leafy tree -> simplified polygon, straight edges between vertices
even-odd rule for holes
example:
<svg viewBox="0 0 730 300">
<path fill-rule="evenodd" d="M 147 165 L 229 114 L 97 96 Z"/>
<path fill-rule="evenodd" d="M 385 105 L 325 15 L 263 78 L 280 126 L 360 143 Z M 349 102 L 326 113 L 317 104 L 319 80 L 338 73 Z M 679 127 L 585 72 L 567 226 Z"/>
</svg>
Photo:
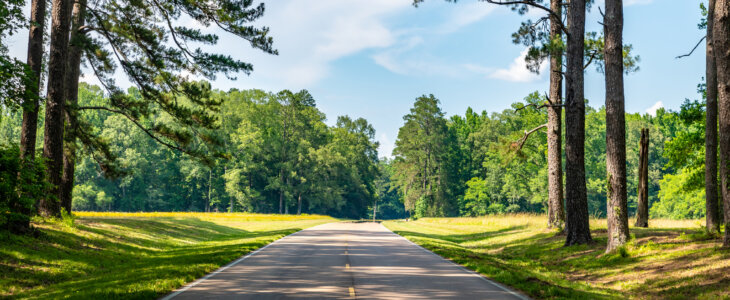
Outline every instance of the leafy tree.
<svg viewBox="0 0 730 300">
<path fill-rule="evenodd" d="M 449 155 L 454 138 L 448 129 L 444 115 L 439 106 L 439 100 L 432 95 L 424 96 L 416 98 L 414 106 L 404 118 L 405 124 L 400 128 L 394 152 L 395 181 L 404 198 L 406 210 L 412 213 L 417 217 L 428 216 L 448 216 L 454 212 L 454 207 L 452 191 L 453 177 L 449 170 L 451 169 Z"/>
</svg>

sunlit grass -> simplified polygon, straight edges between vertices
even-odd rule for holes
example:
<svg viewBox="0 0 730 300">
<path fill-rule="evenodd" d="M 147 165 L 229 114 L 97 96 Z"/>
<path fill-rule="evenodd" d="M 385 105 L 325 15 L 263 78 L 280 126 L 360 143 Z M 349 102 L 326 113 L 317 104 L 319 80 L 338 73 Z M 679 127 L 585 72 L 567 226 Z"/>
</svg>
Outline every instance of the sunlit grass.
<svg viewBox="0 0 730 300">
<path fill-rule="evenodd" d="M 131 298 L 155 298 L 187 283 L 245 254 L 286 235 L 311 226 L 336 221 L 331 217 L 312 215 L 297 216 L 291 215 L 271 215 L 240 213 L 116 213 L 79 212 L 74 226 L 69 226 L 62 221 L 48 222 L 37 222 L 33 225 L 40 229 L 40 235 L 35 237 L 3 235 L 0 247 L 0 297 L 23 298 L 66 298 L 89 299 Z"/>
<path fill-rule="evenodd" d="M 590 221 L 595 243 L 591 245 L 564 247 L 564 236 L 545 228 L 547 221 L 544 216 L 524 214 L 467 218 L 426 218 L 411 222 L 389 221 L 384 223 L 386 227 L 431 250 L 498 281 L 514 287 L 536 298 L 612 299 L 629 298 L 643 299 L 648 298 L 684 299 L 691 298 L 730 298 L 730 252 L 719 249 L 720 241 L 705 233 L 700 220 L 650 220 L 650 228 L 630 228 L 633 239 L 628 245 L 613 253 L 605 254 L 606 234 L 606 220 L 594 219 Z"/>
</svg>

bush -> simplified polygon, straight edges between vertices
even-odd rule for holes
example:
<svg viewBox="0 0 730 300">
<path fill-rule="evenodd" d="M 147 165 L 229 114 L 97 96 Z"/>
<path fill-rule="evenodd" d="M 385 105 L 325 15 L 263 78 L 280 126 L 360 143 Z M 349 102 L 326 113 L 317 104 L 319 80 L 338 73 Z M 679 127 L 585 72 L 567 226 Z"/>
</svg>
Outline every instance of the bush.
<svg viewBox="0 0 730 300">
<path fill-rule="evenodd" d="M 17 146 L 0 146 L 0 230 L 7 230 L 14 233 L 27 233 L 30 229 L 30 216 L 33 212 L 36 199 L 42 196 L 47 186 L 45 181 L 43 164 L 40 159 L 21 163 L 19 157 L 19 150 Z"/>
</svg>

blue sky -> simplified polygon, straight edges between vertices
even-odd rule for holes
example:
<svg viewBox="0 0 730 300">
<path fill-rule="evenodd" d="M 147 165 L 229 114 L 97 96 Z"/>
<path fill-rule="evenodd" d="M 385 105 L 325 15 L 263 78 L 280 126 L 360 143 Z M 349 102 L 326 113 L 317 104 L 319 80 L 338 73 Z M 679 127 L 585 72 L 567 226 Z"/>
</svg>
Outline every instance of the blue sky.
<svg viewBox="0 0 730 300">
<path fill-rule="evenodd" d="M 410 0 L 266 0 L 266 15 L 257 23 L 269 26 L 280 56 L 269 56 L 250 49 L 246 43 L 221 33 L 222 38 L 215 50 L 253 63 L 255 69 L 251 76 L 240 75 L 236 81 L 226 80 L 223 75 L 212 83 L 214 87 L 222 90 L 256 88 L 272 91 L 308 89 L 316 99 L 319 107 L 333 124 L 339 114 L 365 118 L 374 125 L 381 145 L 380 156 L 389 156 L 404 116 L 417 96 L 432 93 L 441 100 L 446 115 L 463 114 L 468 106 L 478 111 L 500 111 L 534 91 L 546 92 L 548 87 L 547 76 L 530 74 L 524 67 L 523 56 L 525 47 L 511 43 L 511 35 L 523 20 L 539 18 L 543 13 L 535 10 L 522 17 L 509 9 L 481 2 L 462 0 L 455 4 L 437 0 L 428 0 L 417 8 L 413 7 Z M 704 75 L 704 45 L 700 46 L 692 57 L 680 59 L 674 57 L 689 51 L 704 33 L 696 28 L 700 18 L 699 1 L 683 0 L 624 0 L 625 10 L 624 42 L 633 44 L 635 53 L 641 57 L 640 72 L 626 76 L 626 109 L 630 112 L 649 112 L 658 107 L 677 109 L 685 98 L 697 99 L 696 87 Z M 590 67 L 586 74 L 586 95 L 592 106 L 601 106 L 604 101 L 604 78 Z M 21 33 L 11 39 L 10 53 L 24 60 L 27 34 Z M 597 0 L 588 18 L 587 31 L 600 31 L 598 6 L 603 7 L 603 0 Z"/>
</svg>

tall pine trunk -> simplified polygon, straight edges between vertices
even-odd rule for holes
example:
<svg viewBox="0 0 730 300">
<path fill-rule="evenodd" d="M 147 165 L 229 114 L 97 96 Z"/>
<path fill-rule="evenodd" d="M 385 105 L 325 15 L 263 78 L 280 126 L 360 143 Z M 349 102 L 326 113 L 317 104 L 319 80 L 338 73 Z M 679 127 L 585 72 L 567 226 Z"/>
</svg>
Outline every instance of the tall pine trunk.
<svg viewBox="0 0 730 300">
<path fill-rule="evenodd" d="M 57 198 L 60 193 L 63 162 L 65 88 L 69 40 L 70 12 L 69 8 L 72 4 L 73 0 L 53 0 L 52 7 L 52 21 L 50 57 L 48 67 L 48 80 L 44 136 L 44 144 L 43 155 L 47 162 L 46 171 L 49 182 L 52 186 L 51 191 L 46 198 L 40 199 L 37 207 L 40 214 L 48 216 L 60 216 L 60 206 Z"/>
<path fill-rule="evenodd" d="M 26 87 L 26 95 L 32 95 L 32 97 L 26 97 L 23 104 L 23 115 L 20 145 L 20 156 L 22 161 L 28 158 L 33 159 L 35 156 L 38 119 L 40 85 L 41 79 L 43 51 L 43 39 L 45 22 L 46 4 L 46 0 L 33 0 L 31 6 L 31 23 L 29 33 L 27 63 L 33 73 L 35 86 Z"/>
<path fill-rule="evenodd" d="M 84 25 L 84 17 L 86 10 L 86 0 L 78 0 L 73 6 L 70 44 L 68 51 L 68 65 L 66 83 L 66 98 L 70 105 L 65 110 L 65 117 L 66 123 L 63 158 L 63 169 L 60 199 L 61 206 L 69 212 L 72 210 L 72 193 L 74 185 L 74 179 L 76 155 L 77 123 L 77 111 L 74 109 L 78 102 L 78 91 L 82 50 L 79 44 L 82 34 L 79 29 Z"/>
<path fill-rule="evenodd" d="M 648 227 L 648 169 L 649 135 L 649 128 L 643 128 L 641 131 L 639 158 L 638 183 L 637 217 L 635 225 L 637 227 Z"/>
<path fill-rule="evenodd" d="M 607 185 L 607 252 L 612 251 L 626 243 L 630 239 L 628 222 L 627 201 L 626 156 L 626 145 L 623 67 L 623 48 L 622 41 L 623 19 L 623 7 L 622 0 L 605 0 L 604 30 L 605 40 L 604 54 L 605 58 L 606 110 L 606 157 Z"/>
<path fill-rule="evenodd" d="M 705 165 L 706 216 L 706 229 L 711 232 L 720 232 L 721 217 L 719 209 L 718 188 L 718 180 L 717 149 L 718 145 L 717 116 L 718 112 L 717 95 L 718 91 L 717 80 L 717 73 L 713 43 L 713 21 L 715 0 L 710 0 L 708 6 L 706 44 L 706 100 Z"/>
<path fill-rule="evenodd" d="M 548 211 L 548 228 L 563 228 L 565 221 L 565 217 L 563 201 L 562 147 L 561 125 L 562 121 L 562 60 L 563 50 L 553 48 L 550 55 L 550 86 L 549 95 L 550 105 L 548 108 L 548 128 L 547 132 L 548 150 L 548 184 L 549 188 Z M 560 25 L 562 21 L 558 16 L 562 16 L 562 0 L 551 0 L 551 10 L 556 14 L 551 16 L 550 36 L 552 41 L 562 40 L 562 29 Z"/>
<path fill-rule="evenodd" d="M 713 37 L 712 35 L 717 71 L 718 93 L 719 144 L 720 148 L 719 156 L 720 160 L 719 168 L 720 174 L 720 188 L 724 206 L 725 222 L 725 231 L 723 243 L 723 247 L 730 247 L 730 0 L 716 0 L 714 13 L 713 30 Z"/>
<path fill-rule="evenodd" d="M 578 244 L 584 244 L 592 242 L 590 231 L 585 175 L 584 149 L 585 133 L 585 111 L 583 63 L 584 59 L 585 13 L 586 5 L 585 0 L 571 0 L 569 6 L 568 19 L 569 33 L 567 45 L 566 86 L 566 143 L 565 147 L 566 159 L 566 246 Z"/>
</svg>

